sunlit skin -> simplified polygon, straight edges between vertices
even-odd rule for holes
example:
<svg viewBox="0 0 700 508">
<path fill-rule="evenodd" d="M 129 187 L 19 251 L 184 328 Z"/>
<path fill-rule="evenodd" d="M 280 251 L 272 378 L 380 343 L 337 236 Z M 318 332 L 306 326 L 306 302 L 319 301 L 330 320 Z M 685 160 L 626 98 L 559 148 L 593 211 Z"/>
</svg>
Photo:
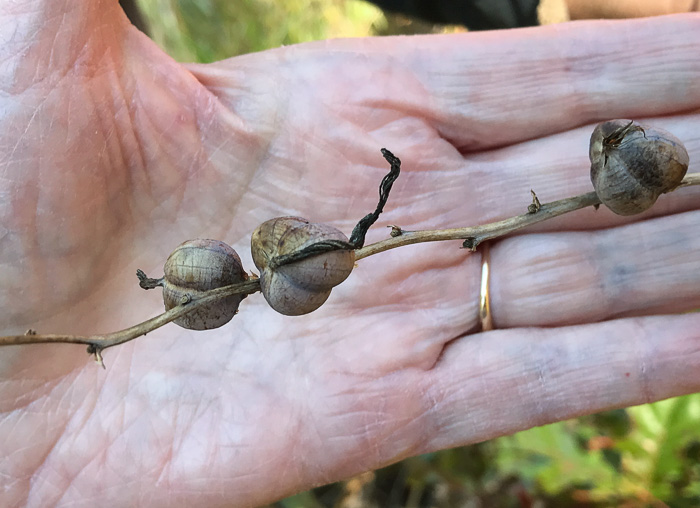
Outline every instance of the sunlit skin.
<svg viewBox="0 0 700 508">
<path fill-rule="evenodd" d="M 651 16 L 673 13 L 680 13 L 700 10 L 700 2 L 696 0 L 618 0 L 611 2 L 604 0 L 565 0 L 572 19 L 619 18 Z"/>
<path fill-rule="evenodd" d="M 250 271 L 249 235 L 260 223 L 278 215 L 299 215 L 349 232 L 360 217 L 375 209 L 378 183 L 388 169 L 379 148 L 387 147 L 403 160 L 402 173 L 368 242 L 387 237 L 389 223 L 410 229 L 468 226 L 525 212 L 534 188 L 543 203 L 589 191 L 588 139 L 595 123 L 611 118 L 636 118 L 669 130 L 686 143 L 693 171 L 700 171 L 700 14 L 616 22 L 586 22 L 516 31 L 402 38 L 340 40 L 287 47 L 207 65 L 179 65 L 128 24 L 115 0 L 0 1 L 0 333 L 100 333 L 132 325 L 162 311 L 159 289 L 146 292 L 137 287 L 136 268 L 158 278 L 167 255 L 182 241 L 198 237 L 221 239 L 234 246 Z M 364 259 L 321 309 L 304 317 L 284 317 L 269 309 L 260 294 L 246 297 L 233 321 L 216 331 L 192 332 L 171 325 L 104 353 L 107 370 L 100 369 L 79 345 L 12 346 L 0 350 L 0 496 L 5 506 L 253 506 L 421 453 L 480 441 L 549 422 L 700 390 L 700 314 L 670 315 L 700 307 L 700 190 L 693 186 L 664 197 L 642 217 L 620 218 L 603 209 L 576 212 L 493 244 L 491 288 L 495 332 L 477 333 L 480 258 L 453 242 L 407 246 Z"/>
</svg>

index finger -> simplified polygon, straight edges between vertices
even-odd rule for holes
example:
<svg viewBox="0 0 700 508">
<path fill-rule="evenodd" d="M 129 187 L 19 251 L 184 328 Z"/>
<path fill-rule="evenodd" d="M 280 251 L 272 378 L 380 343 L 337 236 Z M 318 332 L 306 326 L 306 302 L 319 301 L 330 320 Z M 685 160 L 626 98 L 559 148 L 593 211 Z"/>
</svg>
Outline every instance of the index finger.
<svg viewBox="0 0 700 508">
<path fill-rule="evenodd" d="M 700 14 L 692 13 L 631 20 L 582 21 L 543 27 L 475 33 L 334 40 L 291 46 L 266 53 L 240 56 L 226 61 L 188 67 L 200 81 L 244 118 L 269 108 L 281 107 L 272 99 L 281 97 L 276 88 L 281 78 L 294 98 L 301 94 L 300 85 L 313 87 L 315 101 L 332 106 L 344 118 L 372 133 L 399 119 L 410 117 L 427 121 L 443 139 L 448 140 L 462 152 L 482 150 L 548 135 L 603 119 L 667 115 L 700 108 L 700 59 L 696 58 L 700 40 Z M 270 57 L 281 77 L 270 81 Z M 251 109 L 251 96 L 264 96 L 265 102 Z"/>
<path fill-rule="evenodd" d="M 436 129 L 463 152 L 504 145 L 542 136 L 602 119 L 665 115 L 700 108 L 700 61 L 697 57 L 697 49 L 700 44 L 700 14 L 690 14 L 638 20 L 581 22 L 532 29 L 479 33 L 410 40 L 400 52 L 402 58 L 408 59 L 433 98 L 426 113 L 433 117 Z"/>
</svg>

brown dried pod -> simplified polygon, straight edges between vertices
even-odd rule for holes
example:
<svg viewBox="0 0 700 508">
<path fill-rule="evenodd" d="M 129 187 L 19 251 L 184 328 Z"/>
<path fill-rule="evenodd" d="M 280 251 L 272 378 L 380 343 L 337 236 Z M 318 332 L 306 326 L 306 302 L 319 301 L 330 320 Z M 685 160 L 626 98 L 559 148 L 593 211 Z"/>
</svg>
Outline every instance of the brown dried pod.
<svg viewBox="0 0 700 508">
<path fill-rule="evenodd" d="M 589 155 L 591 162 L 591 179 L 596 192 L 602 203 L 618 215 L 631 215 L 640 213 L 650 208 L 661 194 L 669 192 L 677 188 L 685 176 L 689 163 L 688 153 L 681 141 L 665 130 L 648 126 L 629 120 L 613 120 L 597 125 L 591 137 Z"/>
<path fill-rule="evenodd" d="M 353 250 L 337 250 L 326 252 L 281 266 L 275 266 L 274 259 L 283 256 L 293 254 L 318 242 L 329 241 L 348 242 L 347 237 L 340 231 L 328 225 L 312 223 L 300 217 L 280 217 L 268 221 L 259 226 L 251 236 L 251 250 L 254 263 L 261 272 L 260 277 L 261 290 L 269 305 L 278 312 L 292 316 L 306 314 L 319 308 L 328 298 L 332 288 L 344 281 L 353 269 L 355 256 Z"/>
<path fill-rule="evenodd" d="M 166 311 L 190 298 L 194 298 L 209 290 L 246 281 L 248 277 L 235 250 L 224 242 L 206 239 L 197 239 L 184 242 L 171 253 L 164 266 L 163 297 Z M 173 322 L 187 329 L 202 330 L 217 328 L 229 322 L 236 313 L 239 305 L 245 295 L 232 295 L 193 311 Z"/>
</svg>

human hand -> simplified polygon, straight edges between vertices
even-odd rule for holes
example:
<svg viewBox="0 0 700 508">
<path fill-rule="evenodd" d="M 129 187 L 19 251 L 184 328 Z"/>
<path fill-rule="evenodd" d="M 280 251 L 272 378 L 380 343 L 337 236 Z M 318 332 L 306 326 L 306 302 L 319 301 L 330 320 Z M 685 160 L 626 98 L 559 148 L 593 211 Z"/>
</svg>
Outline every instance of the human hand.
<svg viewBox="0 0 700 508">
<path fill-rule="evenodd" d="M 566 0 L 567 5 L 571 19 L 619 18 L 639 17 L 698 11 L 699 7 L 697 0 L 619 0 L 615 2 L 607 2 L 603 0 Z"/>
<path fill-rule="evenodd" d="M 159 298 L 139 290 L 133 273 L 138 266 L 155 276 L 171 249 L 188 238 L 209 237 L 231 242 L 250 269 L 249 234 L 263 220 L 291 213 L 347 231 L 376 204 L 376 185 L 387 169 L 378 149 L 385 145 L 403 160 L 403 171 L 370 241 L 386 236 L 381 223 L 416 229 L 479 224 L 523 212 L 532 187 L 547 201 L 589 190 L 587 145 L 593 122 L 614 117 L 650 117 L 687 143 L 693 171 L 699 171 L 698 15 L 613 23 L 585 23 L 510 32 L 321 42 L 245 56 L 210 65 L 178 65 L 127 24 L 115 2 L 0 2 L 0 34 L 15 34 L 2 48 L 1 194 L 0 297 L 7 334 L 34 328 L 41 332 L 90 333 L 117 330 L 160 312 Z M 700 390 L 700 316 L 629 317 L 691 310 L 700 302 L 699 191 L 691 187 L 661 198 L 643 222 L 589 209 L 544 223 L 534 231 L 492 245 L 492 302 L 497 331 L 471 334 L 477 327 L 480 257 L 450 243 L 409 246 L 366 259 L 316 313 L 294 319 L 275 314 L 258 294 L 246 298 L 233 322 L 213 332 L 191 332 L 172 325 L 106 352 L 107 372 L 95 367 L 80 346 L 50 345 L 3 348 L 0 360 L 0 474 L 5 504 L 110 506 L 217 505 L 252 506 L 423 452 L 479 441 L 560 419 Z"/>
</svg>

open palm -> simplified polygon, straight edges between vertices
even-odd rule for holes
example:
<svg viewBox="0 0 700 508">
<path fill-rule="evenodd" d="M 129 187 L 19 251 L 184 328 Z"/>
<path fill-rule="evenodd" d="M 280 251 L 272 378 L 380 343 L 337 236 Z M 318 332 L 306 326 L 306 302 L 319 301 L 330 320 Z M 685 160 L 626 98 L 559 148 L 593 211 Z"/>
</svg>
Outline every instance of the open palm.
<svg viewBox="0 0 700 508">
<path fill-rule="evenodd" d="M 165 257 L 183 240 L 199 237 L 222 239 L 235 247 L 250 270 L 249 235 L 264 220 L 291 213 L 347 231 L 376 204 L 376 187 L 388 168 L 378 149 L 387 147 L 403 160 L 403 172 L 369 241 L 385 237 L 387 223 L 415 229 L 476 225 L 523 212 L 533 187 L 546 202 L 589 190 L 587 144 L 592 122 L 615 117 L 648 117 L 686 142 L 694 172 L 700 155 L 700 15 L 630 22 L 573 24 L 559 27 L 482 34 L 332 41 L 284 48 L 209 65 L 177 65 L 130 25 L 114 1 L 45 2 L 0 2 L 0 34 L 15 34 L 2 45 L 0 144 L 0 300 L 3 310 L 2 332 L 93 333 L 121 329 L 161 312 L 159 296 L 138 289 L 135 268 L 159 277 Z M 252 506 L 420 453 L 477 441 L 564 418 L 700 390 L 700 315 L 637 317 L 694 309 L 700 301 L 700 192 L 688 188 L 661 199 L 643 222 L 625 222 L 604 210 L 586 210 L 542 225 L 536 232 L 503 240 L 492 247 L 495 332 L 476 333 L 480 256 L 458 248 L 459 243 L 415 245 L 367 258 L 319 311 L 296 319 L 275 314 L 259 294 L 248 297 L 232 322 L 219 330 L 192 333 L 172 325 L 105 353 L 106 371 L 97 368 L 81 347 L 65 345 L 13 347 L 0 350 L 0 487 L 9 505 L 136 506 Z"/>
</svg>

